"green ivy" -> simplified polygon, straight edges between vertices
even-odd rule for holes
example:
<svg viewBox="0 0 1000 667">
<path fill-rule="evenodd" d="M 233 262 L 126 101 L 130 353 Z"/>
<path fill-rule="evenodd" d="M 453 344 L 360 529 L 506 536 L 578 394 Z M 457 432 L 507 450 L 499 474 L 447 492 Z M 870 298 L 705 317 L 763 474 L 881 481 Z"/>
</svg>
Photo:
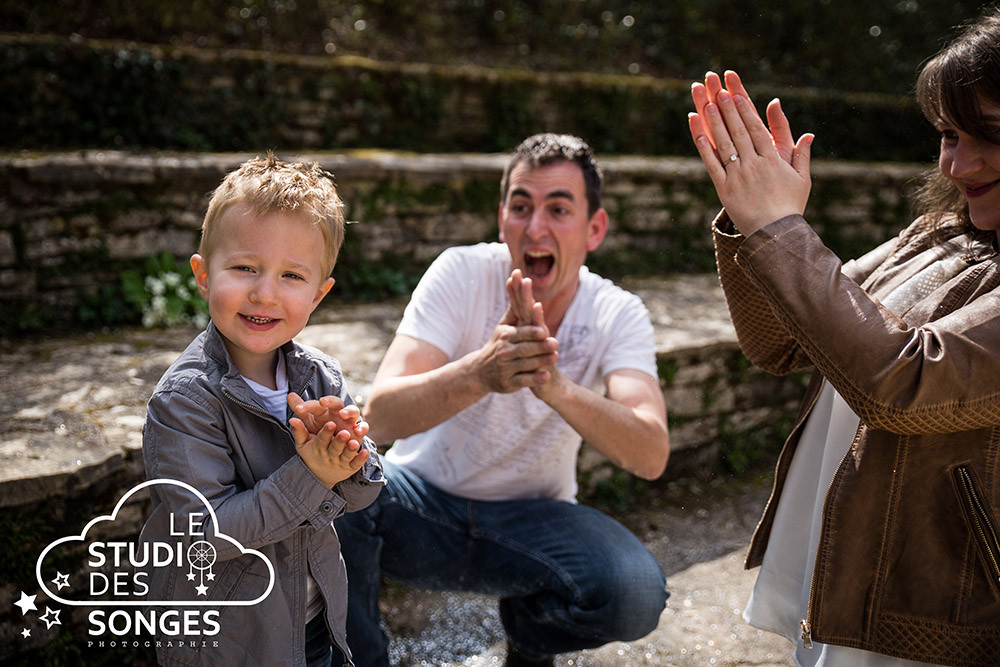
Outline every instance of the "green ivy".
<svg viewBox="0 0 1000 667">
<path fill-rule="evenodd" d="M 648 488 L 648 483 L 619 469 L 613 469 L 610 477 L 591 485 L 588 474 L 584 474 L 580 483 L 580 487 L 585 490 L 581 495 L 581 501 L 602 511 L 619 515 L 628 511 L 637 498 Z"/>
<path fill-rule="evenodd" d="M 657 355 L 657 370 L 661 386 L 666 387 L 672 386 L 679 370 L 680 363 L 678 359 L 673 357 L 668 357 L 664 355 Z"/>
<path fill-rule="evenodd" d="M 0 32 L 67 35 L 123 41 L 302 54 L 322 58 L 358 55 L 402 63 L 461 63 L 539 71 L 585 71 L 606 74 L 637 72 L 639 76 L 696 78 L 709 69 L 737 68 L 750 82 L 771 81 L 778 86 L 807 86 L 908 95 L 920 62 L 932 55 L 954 26 L 978 17 L 983 8 L 983 0 L 905 0 L 896 2 L 791 0 L 765 8 L 723 0 L 702 0 L 698 2 L 638 2 L 634 0 L 571 3 L 564 0 L 426 0 L 418 4 L 391 0 L 318 0 L 310 3 L 260 0 L 220 3 L 216 0 L 190 0 L 181 4 L 150 0 L 49 1 L 45 3 L 0 2 Z"/>
<path fill-rule="evenodd" d="M 338 263 L 334 270 L 335 285 L 334 298 L 350 301 L 374 301 L 389 297 L 409 295 L 416 286 L 426 267 L 426 263 L 415 263 L 411 259 L 396 255 L 389 255 L 377 261 L 361 261 L 350 263 Z"/>
<path fill-rule="evenodd" d="M 383 148 L 418 151 L 507 152 L 528 134 L 545 130 L 571 132 L 584 137 L 602 154 L 695 155 L 683 121 L 691 107 L 688 79 L 640 77 L 625 74 L 563 73 L 382 62 L 360 58 L 320 59 L 258 51 L 213 52 L 181 47 L 37 37 L 0 37 L 0 84 L 8 101 L 0 110 L 0 149 L 158 148 L 205 151 L 259 150 L 262 145 L 285 150 Z M 936 150 L 933 132 L 909 96 L 779 87 L 764 82 L 756 89 L 760 102 L 779 93 L 796 129 L 816 132 L 815 157 L 927 162 Z M 307 120 L 314 131 L 299 131 L 303 105 L 317 109 Z"/>
<path fill-rule="evenodd" d="M 173 326 L 190 322 L 201 329 L 208 323 L 208 305 L 199 292 L 193 276 L 188 271 L 180 269 L 171 253 L 164 252 L 150 257 L 146 263 L 144 276 L 134 271 L 126 271 L 121 276 L 121 287 L 126 301 L 131 304 L 141 313 L 142 323 L 144 327 Z"/>
<path fill-rule="evenodd" d="M 94 292 L 78 294 L 77 320 L 81 326 L 88 328 L 115 327 L 133 323 L 138 319 L 140 311 L 126 298 L 121 284 L 106 284 L 101 286 Z"/>
</svg>

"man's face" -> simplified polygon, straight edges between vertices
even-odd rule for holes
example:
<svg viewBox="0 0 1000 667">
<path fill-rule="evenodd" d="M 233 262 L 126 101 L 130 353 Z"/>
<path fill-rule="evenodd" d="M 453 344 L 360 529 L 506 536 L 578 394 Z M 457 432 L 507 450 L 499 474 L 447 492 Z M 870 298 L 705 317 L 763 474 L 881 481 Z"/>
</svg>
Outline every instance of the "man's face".
<svg viewBox="0 0 1000 667">
<path fill-rule="evenodd" d="M 512 265 L 532 280 L 534 296 L 546 309 L 556 300 L 565 307 L 571 301 L 578 284 L 580 267 L 584 264 L 587 253 L 599 247 L 607 228 L 607 215 L 602 208 L 589 217 L 583 172 L 574 162 L 564 161 L 535 168 L 521 162 L 512 169 L 505 201 L 501 203 L 499 214 L 500 240 L 507 244 L 512 258 Z"/>
</svg>

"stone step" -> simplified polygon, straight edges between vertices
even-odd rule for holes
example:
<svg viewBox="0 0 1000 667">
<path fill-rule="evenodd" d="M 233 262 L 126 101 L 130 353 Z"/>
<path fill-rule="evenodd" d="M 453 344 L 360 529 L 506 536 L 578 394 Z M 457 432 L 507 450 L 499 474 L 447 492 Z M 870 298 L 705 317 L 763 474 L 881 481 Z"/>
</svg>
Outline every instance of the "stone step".
<svg viewBox="0 0 1000 667">
<path fill-rule="evenodd" d="M 116 478 L 142 480 L 141 431 L 146 401 L 162 373 L 198 331 L 183 327 L 157 330 L 129 329 L 108 333 L 4 343 L 0 357 L 0 420 L 4 425 L 0 440 L 0 508 L 19 506 L 76 494 L 91 486 Z M 747 367 L 739 353 L 726 306 L 714 274 L 625 281 L 623 285 L 644 299 L 654 323 L 661 380 L 670 416 L 673 451 L 718 445 L 722 431 L 729 437 L 772 421 L 797 399 L 797 379 L 774 380 Z M 361 403 L 402 313 L 405 299 L 375 304 L 332 305 L 319 309 L 298 339 L 326 351 L 341 360 L 352 396 Z M 585 448 L 580 467 L 590 485 L 615 474 L 594 451 Z M 779 397 L 763 406 L 755 402 L 762 396 Z"/>
<path fill-rule="evenodd" d="M 38 594 L 33 578 L 36 559 L 52 541 L 79 533 L 90 520 L 109 513 L 126 492 L 145 479 L 141 453 L 141 433 L 146 401 L 165 369 L 198 332 L 193 327 L 163 329 L 128 329 L 105 333 L 0 343 L 0 524 L 7 526 L 5 564 L 0 570 L 8 584 L 0 589 L 0 601 L 15 612 L 0 612 L 0 625 L 13 628 L 20 620 L 13 605 L 20 590 Z M 750 368 L 740 355 L 723 297 L 714 273 L 622 282 L 623 286 L 642 297 L 654 321 L 660 377 L 670 416 L 673 454 L 668 469 L 669 484 L 699 485 L 695 477 L 685 477 L 685 461 L 717 466 L 721 456 L 740 456 L 742 446 L 768 440 L 777 444 L 802 392 L 797 378 L 775 378 Z M 403 299 L 375 304 L 330 304 L 318 310 L 299 338 L 340 359 L 351 394 L 361 403 L 368 395 L 369 385 L 406 305 Z M 395 653 L 430 652 L 432 664 L 443 664 L 435 628 L 437 609 L 456 610 L 450 598 L 403 590 L 385 599 Z M 630 478 L 585 445 L 578 464 L 582 500 L 598 492 L 629 507 Z M 148 513 L 148 496 L 138 493 L 99 531 L 102 538 L 128 541 L 136 538 Z M 644 539 L 665 554 L 666 533 L 648 529 L 660 521 L 658 509 L 643 514 L 627 513 Z M 455 621 L 470 633 L 482 610 L 495 615 L 495 600 L 470 597 Z M 27 643 L 18 636 L 0 637 L 0 659 L 47 643 L 52 635 L 40 632 Z M 666 635 L 650 638 L 640 651 L 679 651 L 691 637 L 687 629 L 680 636 Z M 498 652 L 488 644 L 498 640 L 494 629 L 472 650 L 488 662 Z M 64 564 L 74 582 L 88 578 L 82 551 L 79 564 Z M 724 592 L 732 599 L 744 597 L 751 581 L 744 577 Z M 414 613 L 398 611 L 417 601 L 423 630 L 407 629 Z M 66 632 L 85 637 L 81 614 L 68 618 Z M 719 540 L 734 539 L 717 531 L 704 534 L 715 559 Z M 731 558 L 710 567 L 738 570 L 738 559 Z M 675 571 L 679 567 L 675 553 L 664 561 Z M 699 621 L 697 633 L 715 633 Z"/>
</svg>

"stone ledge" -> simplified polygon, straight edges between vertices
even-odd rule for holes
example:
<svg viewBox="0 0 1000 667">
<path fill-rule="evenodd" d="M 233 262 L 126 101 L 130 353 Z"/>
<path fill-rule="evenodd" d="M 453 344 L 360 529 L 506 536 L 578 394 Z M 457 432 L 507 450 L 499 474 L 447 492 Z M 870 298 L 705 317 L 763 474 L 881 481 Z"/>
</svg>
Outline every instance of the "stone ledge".
<svg viewBox="0 0 1000 667">
<path fill-rule="evenodd" d="M 141 433 L 145 402 L 162 373 L 197 332 L 189 327 L 164 330 L 126 330 L 104 335 L 86 334 L 75 337 L 4 344 L 0 357 L 4 363 L 0 369 L 0 419 L 5 426 L 0 437 L 0 507 L 20 506 L 59 496 L 68 496 L 118 472 L 142 480 Z M 686 275 L 663 279 L 624 281 L 623 285 L 643 298 L 653 319 L 661 364 L 675 369 L 673 378 L 661 378 L 671 417 L 686 422 L 674 431 L 673 450 L 702 444 L 712 437 L 713 428 L 698 428 L 699 420 L 715 424 L 718 410 L 705 409 L 704 387 L 726 371 L 722 360 L 736 351 L 735 334 L 715 275 Z M 361 404 L 402 313 L 405 300 L 391 303 L 329 306 L 318 311 L 298 339 L 331 353 L 341 361 L 352 394 Z M 599 456 L 587 456 L 586 466 L 605 465 Z M 732 398 L 723 408 L 730 411 L 738 409 Z"/>
<path fill-rule="evenodd" d="M 128 183 L 153 183 L 165 175 L 181 174 L 186 178 L 223 175 L 259 153 L 250 152 L 200 153 L 162 152 L 140 154 L 126 151 L 90 149 L 70 152 L 49 153 L 25 151 L 0 155 L 0 170 L 18 172 L 30 183 L 47 184 L 72 182 L 80 184 L 101 184 L 110 181 Z M 337 151 L 287 151 L 280 154 L 283 159 L 316 162 L 335 174 L 356 177 L 379 177 L 395 172 L 422 174 L 450 179 L 457 173 L 474 177 L 481 176 L 497 182 L 510 155 L 499 153 L 414 153 L 375 149 L 349 149 Z M 631 155 L 602 155 L 599 160 L 608 179 L 642 176 L 678 176 L 706 183 L 710 180 L 699 158 Z M 816 160 L 811 164 L 812 175 L 816 180 L 845 179 L 854 181 L 875 180 L 893 181 L 910 179 L 926 170 L 929 165 L 909 163 L 883 163 Z"/>
</svg>

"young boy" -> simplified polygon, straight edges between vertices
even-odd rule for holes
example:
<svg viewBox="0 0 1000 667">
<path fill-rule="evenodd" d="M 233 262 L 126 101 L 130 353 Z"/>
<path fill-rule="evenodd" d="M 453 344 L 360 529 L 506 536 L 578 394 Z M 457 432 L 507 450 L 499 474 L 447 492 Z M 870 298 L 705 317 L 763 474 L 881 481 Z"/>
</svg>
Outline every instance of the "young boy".
<svg viewBox="0 0 1000 667">
<path fill-rule="evenodd" d="M 157 654 L 161 664 L 259 665 L 351 665 L 345 635 L 347 580 L 333 518 L 369 506 L 384 485 L 380 462 L 358 410 L 346 391 L 338 362 L 318 351 L 292 342 L 335 281 L 330 277 L 344 234 L 343 207 L 330 177 L 316 165 L 282 163 L 271 155 L 249 161 L 227 176 L 212 196 L 203 225 L 201 246 L 190 262 L 201 294 L 208 301 L 211 322 L 164 374 L 150 400 L 144 429 L 143 455 L 148 479 L 180 480 L 194 487 L 210 501 L 218 526 L 196 495 L 176 484 L 151 485 L 152 511 L 140 540 L 176 544 L 176 563 L 149 568 L 147 601 L 172 601 L 161 613 L 184 612 L 183 624 L 160 622 L 157 627 Z M 269 570 L 259 555 L 245 554 L 219 532 L 264 555 L 274 567 L 273 590 L 254 605 L 231 603 L 258 599 L 267 589 Z M 323 407 L 290 419 L 289 408 L 298 408 L 304 400 Z"/>
</svg>

